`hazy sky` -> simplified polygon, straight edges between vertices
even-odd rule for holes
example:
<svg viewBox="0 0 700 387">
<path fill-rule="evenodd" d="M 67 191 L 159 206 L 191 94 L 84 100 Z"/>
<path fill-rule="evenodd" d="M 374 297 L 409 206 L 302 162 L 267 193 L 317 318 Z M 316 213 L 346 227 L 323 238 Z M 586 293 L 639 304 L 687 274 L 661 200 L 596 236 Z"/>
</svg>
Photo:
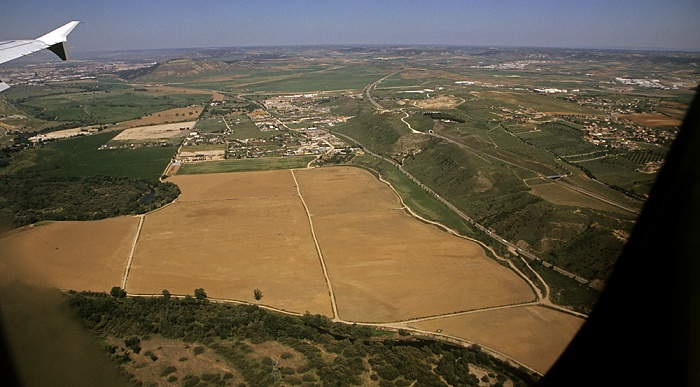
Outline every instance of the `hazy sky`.
<svg viewBox="0 0 700 387">
<path fill-rule="evenodd" d="M 68 40 L 71 51 L 99 51 L 134 49 L 280 45 L 337 44 L 424 44 L 556 47 L 651 48 L 692 50 L 700 51 L 700 1 L 696 0 L 439 0 L 359 0 L 355 1 L 315 0 L 217 0 L 171 0 L 165 1 L 143 0 L 12 0 L 0 10 L 0 40 L 35 38 L 71 20 L 82 21 Z"/>
</svg>

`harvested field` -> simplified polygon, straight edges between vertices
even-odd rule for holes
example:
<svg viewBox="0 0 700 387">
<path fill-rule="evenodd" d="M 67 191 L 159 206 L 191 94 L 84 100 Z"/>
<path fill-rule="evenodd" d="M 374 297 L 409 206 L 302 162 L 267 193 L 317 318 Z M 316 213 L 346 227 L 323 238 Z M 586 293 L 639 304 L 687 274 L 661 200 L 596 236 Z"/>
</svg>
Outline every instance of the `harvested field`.
<svg viewBox="0 0 700 387">
<path fill-rule="evenodd" d="M 155 113 L 133 120 L 122 122 L 116 125 L 115 128 L 130 128 L 179 122 L 188 120 L 189 121 L 197 118 L 201 114 L 202 108 L 200 107 L 186 107 L 184 108 L 175 108 Z"/>
<path fill-rule="evenodd" d="M 682 123 L 682 119 L 670 117 L 662 114 L 652 113 L 641 113 L 639 114 L 621 114 L 617 116 L 621 118 L 638 123 L 639 124 L 651 127 L 662 127 L 673 126 L 680 127 Z"/>
<path fill-rule="evenodd" d="M 183 193 L 177 202 L 215 200 L 251 198 L 264 196 L 271 197 L 288 197 L 297 195 L 296 187 L 289 170 L 277 170 L 275 171 L 229 173 L 198 175 L 192 175 L 174 176 L 168 180 L 179 185 Z"/>
<path fill-rule="evenodd" d="M 137 229 L 139 220 L 135 217 L 120 217 L 110 219 L 86 222 L 60 222 L 25 228 L 11 233 L 0 239 L 0 283 L 6 283 L 16 278 L 22 279 L 28 283 L 55 287 L 62 289 L 108 291 L 114 286 L 119 286 Z"/>
<path fill-rule="evenodd" d="M 534 293 L 519 276 L 487 257 L 482 247 L 476 243 L 452 236 L 433 226 L 418 221 L 403 210 L 398 199 L 386 186 L 365 170 L 347 167 L 294 171 L 308 206 L 334 289 L 340 316 L 344 320 L 370 322 L 385 322 L 534 300 Z"/>
<path fill-rule="evenodd" d="M 192 294 L 195 288 L 204 288 L 209 297 L 255 302 L 252 291 L 258 287 L 265 294 L 261 303 L 289 311 L 319 313 L 332 316 L 328 294 L 306 216 L 289 170 L 265 172 L 180 176 L 171 179 L 182 188 L 183 195 L 177 202 L 160 211 L 147 215 L 135 253 L 127 288 L 130 293 L 145 294 L 160 294 L 164 288 L 175 294 Z"/>
<path fill-rule="evenodd" d="M 523 306 L 475 313 L 420 322 L 411 325 L 419 329 L 435 332 L 440 329 L 443 334 L 464 338 L 471 341 L 476 342 L 505 354 L 526 364 L 543 373 L 551 367 L 584 322 L 581 318 L 540 306 Z"/>
<path fill-rule="evenodd" d="M 195 288 L 204 288 L 209 297 L 262 304 L 296 313 L 308 312 L 332 316 L 331 300 L 310 227 L 311 219 L 335 295 L 340 318 L 346 321 L 390 322 L 534 301 L 535 295 L 523 279 L 486 256 L 482 246 L 446 233 L 407 214 L 395 193 L 365 170 L 349 167 L 333 167 L 304 170 L 284 170 L 177 176 L 169 178 L 181 187 L 182 195 L 176 202 L 144 217 L 125 288 L 131 294 L 160 294 L 165 288 L 173 294 L 193 294 Z M 0 259 L 0 280 L 5 283 L 19 277 L 28 282 L 68 289 L 103 291 L 120 284 L 139 224 L 139 217 L 124 217 L 92 222 L 60 222 L 16 231 L 2 237 L 3 250 Z M 442 329 L 446 333 L 483 343 L 540 370 L 547 368 L 576 331 L 581 321 L 548 309 L 519 307 L 415 323 L 416 328 L 429 330 Z M 253 289 L 263 290 L 263 300 L 254 300 Z M 295 177 L 303 200 L 298 195 Z"/>
<path fill-rule="evenodd" d="M 87 127 L 83 128 L 74 128 L 61 130 L 47 133 L 42 135 L 43 138 L 54 140 L 57 139 L 61 139 L 68 138 L 80 135 L 85 135 L 94 134 L 98 132 L 98 128 L 94 127 Z"/>
<path fill-rule="evenodd" d="M 184 137 L 193 126 L 195 122 L 191 121 L 192 122 L 186 122 L 147 126 L 138 127 L 125 130 L 111 140 L 113 142 L 136 141 L 134 142 L 164 139 L 168 139 L 180 137 Z"/>
</svg>

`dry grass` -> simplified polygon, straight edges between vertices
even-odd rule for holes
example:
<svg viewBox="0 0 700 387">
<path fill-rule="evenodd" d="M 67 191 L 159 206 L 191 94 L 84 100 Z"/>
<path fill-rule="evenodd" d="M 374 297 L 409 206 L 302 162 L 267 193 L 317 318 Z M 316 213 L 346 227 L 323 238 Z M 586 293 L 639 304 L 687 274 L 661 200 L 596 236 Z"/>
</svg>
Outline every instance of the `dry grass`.
<svg viewBox="0 0 700 387">
<path fill-rule="evenodd" d="M 148 339 L 141 340 L 140 344 L 142 348 L 139 354 L 131 353 L 129 357 L 133 360 L 124 364 L 124 369 L 134 375 L 136 379 L 142 381 L 145 385 L 168 386 L 181 384 L 186 375 L 220 374 L 222 376 L 227 373 L 231 373 L 233 377 L 227 381 L 236 385 L 244 380 L 237 369 L 229 364 L 225 359 L 217 355 L 207 347 L 202 354 L 194 355 L 194 348 L 199 344 L 187 344 L 178 340 L 155 337 Z M 108 337 L 108 344 L 117 346 L 117 354 L 121 355 L 126 348 L 123 339 Z M 175 367 L 175 371 L 165 375 L 163 371 L 168 366 Z M 178 380 L 171 384 L 167 380 L 169 376 L 176 376 Z M 150 352 L 158 358 L 154 361 L 150 356 Z"/>
<path fill-rule="evenodd" d="M 123 272 L 128 258 L 138 225 L 138 217 L 120 217 L 110 219 L 86 222 L 59 222 L 26 228 L 6 235 L 0 242 L 0 283 L 6 283 L 17 278 L 32 284 L 51 286 L 61 289 L 108 291 L 114 286 L 120 286 Z"/>
<path fill-rule="evenodd" d="M 615 206 L 606 203 L 602 201 L 564 187 L 555 183 L 548 183 L 544 184 L 538 184 L 530 186 L 531 193 L 547 201 L 556 205 L 583 207 L 607 211 L 618 212 L 627 214 L 629 212 Z"/>
<path fill-rule="evenodd" d="M 329 294 L 311 232 L 310 223 L 294 182 L 295 175 L 309 211 L 335 294 L 341 318 L 350 321 L 388 322 L 532 301 L 535 294 L 520 277 L 487 257 L 479 244 L 450 235 L 407 214 L 394 192 L 366 171 L 348 166 L 307 170 L 289 170 L 177 176 L 171 178 L 184 192 L 175 203 L 145 216 L 126 287 L 131 294 L 160 294 L 164 288 L 175 294 L 193 294 L 195 288 L 204 288 L 210 297 L 255 303 L 253 289 L 263 290 L 262 304 L 293 312 L 332 315 Z M 15 278 L 65 289 L 105 291 L 120 283 L 139 222 L 137 217 L 124 217 L 92 222 L 61 222 L 19 230 L 1 238 L 0 279 L 6 283 Z M 428 330 L 442 329 L 446 333 L 482 343 L 542 370 L 547 369 L 573 335 L 582 320 L 547 309 L 518 307 L 418 323 L 414 326 Z M 281 348 L 268 348 L 273 355 Z"/>
<path fill-rule="evenodd" d="M 183 194 L 178 202 L 146 218 L 135 254 L 127 289 L 131 293 L 159 294 L 164 288 L 175 294 L 192 294 L 195 288 L 204 288 L 210 297 L 254 302 L 253 289 L 260 288 L 264 294 L 261 303 L 285 310 L 302 313 L 306 311 L 330 315 L 330 302 L 306 216 L 289 171 L 180 176 L 171 179 L 181 187 Z"/>
<path fill-rule="evenodd" d="M 520 277 L 487 257 L 483 249 L 476 243 L 452 236 L 431 225 L 420 222 L 401 209 L 400 201 L 386 186 L 364 170 L 347 167 L 295 171 L 303 195 L 310 210 L 318 239 L 327 265 L 339 308 L 340 317 L 347 320 L 371 322 L 392 321 L 534 300 L 534 294 Z"/>
<path fill-rule="evenodd" d="M 528 306 L 494 310 L 420 322 L 411 325 L 419 329 L 435 332 L 440 329 L 443 334 L 464 338 L 471 341 L 476 342 L 505 354 L 522 362 L 543 373 L 551 367 L 584 322 L 583 319 L 547 308 L 538 306 Z"/>
</svg>

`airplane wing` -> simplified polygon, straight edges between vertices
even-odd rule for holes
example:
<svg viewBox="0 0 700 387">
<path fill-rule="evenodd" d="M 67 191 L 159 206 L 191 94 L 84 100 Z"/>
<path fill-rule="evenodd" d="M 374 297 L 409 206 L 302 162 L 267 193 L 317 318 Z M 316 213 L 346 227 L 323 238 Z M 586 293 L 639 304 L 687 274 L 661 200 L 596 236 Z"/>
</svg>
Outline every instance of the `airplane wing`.
<svg viewBox="0 0 700 387">
<path fill-rule="evenodd" d="M 0 63 L 2 63 L 21 57 L 43 49 L 48 49 L 58 55 L 61 59 L 66 60 L 66 54 L 65 43 L 68 35 L 77 25 L 79 21 L 72 21 L 34 40 L 13 40 L 0 42 Z M 6 90 L 10 86 L 3 82 L 0 82 L 0 91 Z"/>
</svg>

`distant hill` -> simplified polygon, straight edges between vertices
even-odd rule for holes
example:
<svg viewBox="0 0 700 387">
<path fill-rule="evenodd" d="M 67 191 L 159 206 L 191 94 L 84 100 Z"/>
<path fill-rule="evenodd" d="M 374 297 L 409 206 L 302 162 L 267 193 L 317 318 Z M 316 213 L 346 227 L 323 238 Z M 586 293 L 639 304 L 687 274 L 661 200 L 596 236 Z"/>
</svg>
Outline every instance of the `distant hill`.
<svg viewBox="0 0 700 387">
<path fill-rule="evenodd" d="M 122 78 L 140 81 L 158 81 L 175 78 L 195 78 L 204 75 L 225 72 L 231 70 L 231 65 L 221 61 L 209 59 L 204 59 L 200 60 L 194 59 L 174 59 L 140 71 L 135 73 L 121 74 Z"/>
</svg>

